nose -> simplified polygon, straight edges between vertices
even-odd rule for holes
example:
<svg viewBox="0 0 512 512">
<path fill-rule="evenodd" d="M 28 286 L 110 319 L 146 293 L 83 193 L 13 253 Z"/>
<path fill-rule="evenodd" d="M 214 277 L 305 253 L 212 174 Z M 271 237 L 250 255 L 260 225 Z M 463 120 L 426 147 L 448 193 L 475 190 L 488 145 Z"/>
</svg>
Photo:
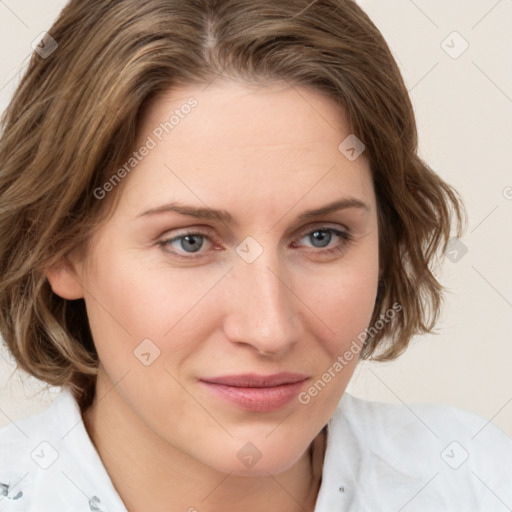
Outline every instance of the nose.
<svg viewBox="0 0 512 512">
<path fill-rule="evenodd" d="M 260 354 L 275 357 L 283 356 L 303 335 L 303 329 L 300 311 L 301 302 L 293 288 L 293 277 L 290 271 L 286 271 L 270 253 L 268 249 L 254 262 L 237 261 L 228 276 L 230 280 L 229 293 L 229 311 L 225 319 L 224 327 L 225 335 L 232 342 L 250 346 Z"/>
</svg>

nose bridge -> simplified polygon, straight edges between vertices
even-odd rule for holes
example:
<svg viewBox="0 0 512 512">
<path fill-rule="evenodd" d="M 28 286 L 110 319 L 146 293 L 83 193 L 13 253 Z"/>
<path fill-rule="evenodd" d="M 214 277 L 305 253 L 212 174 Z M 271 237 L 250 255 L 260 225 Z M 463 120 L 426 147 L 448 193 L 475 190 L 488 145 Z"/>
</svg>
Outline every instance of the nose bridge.
<svg viewBox="0 0 512 512">
<path fill-rule="evenodd" d="M 258 351 L 266 353 L 275 353 L 284 351 L 299 338 L 299 318 L 297 308 L 298 302 L 291 290 L 290 275 L 280 263 L 275 251 L 268 249 L 263 251 L 257 259 L 249 263 L 242 258 L 237 258 L 232 272 L 233 286 L 232 309 L 226 327 L 227 334 L 231 341 L 249 344 L 255 347 Z"/>
</svg>

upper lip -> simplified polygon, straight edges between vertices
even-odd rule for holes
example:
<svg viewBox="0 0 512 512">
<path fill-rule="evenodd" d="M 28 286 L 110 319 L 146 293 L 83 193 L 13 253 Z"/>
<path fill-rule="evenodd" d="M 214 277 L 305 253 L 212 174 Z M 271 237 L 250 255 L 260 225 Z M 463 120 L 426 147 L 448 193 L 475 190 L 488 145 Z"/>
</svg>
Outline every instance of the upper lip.
<svg viewBox="0 0 512 512">
<path fill-rule="evenodd" d="M 229 386 L 236 387 L 249 387 L 264 388 L 297 383 L 305 380 L 309 377 L 304 374 L 285 372 L 269 375 L 245 374 L 203 378 L 199 380 L 204 382 Z"/>
</svg>

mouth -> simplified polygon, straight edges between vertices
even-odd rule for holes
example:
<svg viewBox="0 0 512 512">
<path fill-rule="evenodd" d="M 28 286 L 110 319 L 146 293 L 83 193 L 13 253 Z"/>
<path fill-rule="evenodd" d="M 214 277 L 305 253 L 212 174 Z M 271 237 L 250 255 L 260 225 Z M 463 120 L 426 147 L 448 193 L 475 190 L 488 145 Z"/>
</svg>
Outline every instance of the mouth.
<svg viewBox="0 0 512 512">
<path fill-rule="evenodd" d="M 288 404 L 297 396 L 304 384 L 309 379 L 308 375 L 286 372 L 270 375 L 246 374 L 204 378 L 199 381 L 202 385 L 216 396 L 243 410 L 254 412 L 270 412 L 278 410 Z"/>
</svg>

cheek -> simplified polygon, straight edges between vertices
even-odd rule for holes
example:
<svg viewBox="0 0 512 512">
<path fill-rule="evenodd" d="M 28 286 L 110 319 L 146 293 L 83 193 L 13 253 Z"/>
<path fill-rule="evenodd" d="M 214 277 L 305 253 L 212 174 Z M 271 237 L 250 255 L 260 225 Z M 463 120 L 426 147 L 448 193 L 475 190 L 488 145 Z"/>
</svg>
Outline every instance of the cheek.
<svg viewBox="0 0 512 512">
<path fill-rule="evenodd" d="M 314 295 L 310 292 L 309 297 L 316 299 L 316 308 L 311 308 L 317 311 L 321 321 L 311 322 L 310 332 L 315 342 L 311 348 L 310 357 L 315 360 L 315 377 L 310 384 L 298 397 L 298 401 L 304 413 L 318 425 L 324 424 L 328 421 L 351 379 L 359 358 L 362 343 L 374 309 L 377 287 L 378 276 L 377 253 L 364 261 L 348 266 L 332 275 L 321 288 L 310 283 L 311 289 L 317 290 Z"/>
<path fill-rule="evenodd" d="M 370 243 L 367 251 L 360 251 L 356 257 L 340 262 L 340 266 L 332 266 L 324 270 L 322 274 L 316 274 L 308 278 L 301 287 L 301 292 L 305 302 L 318 317 L 316 338 L 323 341 L 324 348 L 330 358 L 334 359 L 349 347 L 351 342 L 363 333 L 368 326 L 374 309 L 378 282 L 378 252 L 376 243 Z"/>
<path fill-rule="evenodd" d="M 128 370 L 141 370 L 140 354 L 150 354 L 151 368 L 162 366 L 165 359 L 172 355 L 173 364 L 177 364 L 196 350 L 212 328 L 211 318 L 220 313 L 222 302 L 216 294 L 214 303 L 210 297 L 214 296 L 212 290 L 229 268 L 220 268 L 170 269 L 161 264 L 151 265 L 131 255 L 121 257 L 118 253 L 104 249 L 101 260 L 95 261 L 84 281 L 85 289 L 93 293 L 86 292 L 86 303 L 89 322 L 99 357 L 113 379 L 119 378 Z"/>
</svg>

